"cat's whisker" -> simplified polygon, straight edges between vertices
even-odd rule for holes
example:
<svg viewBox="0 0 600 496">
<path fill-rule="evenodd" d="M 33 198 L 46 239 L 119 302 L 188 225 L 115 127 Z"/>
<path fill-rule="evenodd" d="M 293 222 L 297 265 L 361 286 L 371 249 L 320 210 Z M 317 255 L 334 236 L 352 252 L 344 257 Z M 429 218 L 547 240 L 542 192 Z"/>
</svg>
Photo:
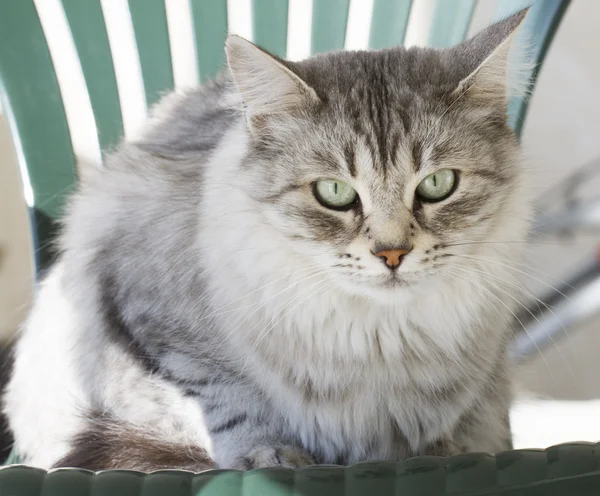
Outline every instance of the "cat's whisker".
<svg viewBox="0 0 600 496">
<path fill-rule="evenodd" d="M 255 303 L 229 310 L 221 311 L 224 308 L 249 296 L 282 279 L 289 278 L 297 273 L 293 272 L 285 276 L 281 276 L 276 280 L 266 284 L 242 297 L 238 298 L 224 306 L 220 309 L 212 313 L 201 318 L 199 322 L 215 317 L 237 312 L 241 310 L 256 307 L 258 307 L 252 312 L 241 322 L 233 329 L 226 334 L 229 338 L 242 324 L 263 308 L 266 306 L 264 305 L 278 296 L 298 285 L 325 272 L 330 272 L 330 270 L 322 266 L 318 262 L 308 267 L 297 271 L 302 272 L 310 271 L 309 275 L 301 279 L 294 282 L 274 295 Z"/>
<path fill-rule="evenodd" d="M 314 264 L 314 266 L 297 270 L 289 274 L 281 276 L 270 282 L 265 284 L 241 297 L 235 299 L 224 305 L 214 312 L 204 316 L 200 321 L 203 321 L 210 318 L 232 312 L 253 307 L 269 301 L 274 298 L 308 279 L 314 277 L 321 272 L 321 268 L 320 264 Z M 245 299 L 254 294 L 263 290 L 269 286 L 274 284 L 284 279 L 288 279 L 302 272 L 306 272 L 308 271 L 312 272 L 307 276 L 294 282 L 274 295 L 272 295 L 268 298 L 255 303 L 250 304 L 231 310 L 222 312 L 222 310 L 229 306 Z"/>
<path fill-rule="evenodd" d="M 319 293 L 319 286 L 326 282 L 329 286 L 333 282 L 325 279 L 319 281 L 291 296 L 286 301 L 280 308 L 271 318 L 266 324 L 265 329 L 259 333 L 256 337 L 246 360 L 242 369 L 243 370 L 247 364 L 249 358 L 256 349 L 262 340 L 262 334 L 270 332 L 269 328 L 274 328 L 286 315 L 273 324 L 273 321 L 296 299 L 306 293 L 310 293 L 306 298 L 302 299 L 300 303 L 303 303 L 311 297 Z M 293 306 L 289 311 L 293 310 L 297 306 Z"/>
<path fill-rule="evenodd" d="M 482 284 L 476 282 L 471 279 L 461 276 L 460 274 L 454 273 L 453 275 L 459 279 L 467 283 L 475 286 L 483 290 L 488 294 L 497 300 L 500 304 L 506 308 L 506 310 L 512 314 L 515 319 L 521 326 L 539 353 L 546 367 L 554 379 L 554 375 L 550 366 L 545 356 L 523 323 L 506 303 L 489 289 Z"/>
<path fill-rule="evenodd" d="M 270 254 L 265 248 L 265 246 L 244 246 L 237 249 L 229 250 L 228 248 L 228 253 L 234 254 L 237 253 L 242 253 L 247 251 L 251 251 L 260 250 L 264 252 L 263 255 L 264 258 L 269 258 L 273 256 L 271 252 Z M 309 257 L 315 257 L 320 256 L 337 257 L 337 253 L 331 251 L 313 252 L 312 251 L 304 256 Z M 202 249 L 217 249 L 222 248 L 223 244 L 207 245 L 202 244 Z M 318 266 L 320 262 L 316 262 L 308 266 Z"/>
<path fill-rule="evenodd" d="M 250 357 L 255 350 L 259 347 L 262 342 L 271 331 L 281 322 L 285 319 L 290 312 L 312 297 L 322 293 L 326 289 L 328 289 L 334 285 L 336 281 L 328 280 L 318 282 L 317 285 L 324 283 L 321 287 L 315 287 L 316 285 L 303 292 L 299 293 L 289 300 L 272 318 L 267 324 L 264 330 L 259 333 L 248 355 Z M 304 298 L 295 305 L 288 309 L 288 312 L 275 321 L 273 320 L 284 311 L 294 299 L 310 289 L 310 294 Z M 242 370 L 242 372 L 247 364 L 248 359 L 247 359 Z M 312 292 L 316 290 L 316 294 Z"/>
<path fill-rule="evenodd" d="M 290 278 L 297 274 L 311 270 L 315 270 L 321 267 L 321 263 L 313 263 L 301 268 L 293 271 L 287 274 L 280 276 L 244 295 L 228 303 L 222 307 L 215 311 L 217 312 L 226 307 L 237 302 L 246 298 L 251 295 L 264 289 L 270 285 L 275 284 L 283 279 Z M 198 299 L 197 304 L 204 303 L 211 296 L 208 294 Z M 214 316 L 212 314 L 208 316 Z"/>
<path fill-rule="evenodd" d="M 511 259 L 502 257 L 504 258 L 497 259 L 499 258 L 494 258 L 494 260 L 498 260 L 516 266 L 522 267 L 556 282 L 567 286 L 573 289 L 575 288 L 572 285 L 566 281 L 557 277 L 551 275 L 528 264 L 517 262 Z M 461 246 L 464 243 L 452 243 L 451 244 L 447 244 L 443 247 Z M 463 254 L 449 253 L 449 255 L 458 256 Z M 472 242 L 465 242 L 464 245 L 475 244 Z M 498 242 L 498 244 L 502 244 L 505 242 Z M 476 256 L 471 254 L 470 254 L 470 256 Z M 490 243 L 496 243 L 495 241 Z M 495 253 L 501 253 L 500 251 Z"/>
<path fill-rule="evenodd" d="M 267 324 L 268 326 L 294 299 L 306 293 L 310 293 L 312 291 L 320 285 L 325 282 L 331 283 L 335 282 L 329 278 L 325 278 L 313 284 L 309 287 L 303 289 L 290 297 L 282 306 L 271 318 Z"/>
<path fill-rule="evenodd" d="M 512 331 L 515 335 L 515 331 L 513 330 L 514 324 L 504 313 L 500 312 L 494 304 L 494 301 L 484 294 L 485 301 L 489 302 L 491 308 L 495 310 L 497 314 L 501 317 L 504 322 Z M 454 277 L 458 277 L 460 275 L 451 269 L 455 267 L 454 265 L 447 273 Z M 475 284 L 474 281 L 468 280 L 469 283 Z M 460 276 L 459 279 L 464 280 Z"/>
<path fill-rule="evenodd" d="M 475 241 L 469 242 L 451 243 L 444 245 L 448 247 L 457 246 L 464 246 L 480 244 L 486 244 L 507 245 L 511 244 L 530 245 L 539 245 L 562 246 L 568 246 L 570 247 L 574 244 L 570 243 L 550 242 L 543 241 L 527 240 L 520 241 L 516 240 L 510 240 L 506 241 Z"/>
<path fill-rule="evenodd" d="M 500 286 L 500 285 L 493 282 L 488 279 L 490 276 L 494 277 L 484 271 L 480 271 L 481 274 L 486 277 L 483 278 L 490 286 L 506 295 L 530 314 L 533 319 L 540 324 L 538 317 L 518 299 Z M 564 362 L 571 375 L 574 377 L 575 375 L 568 361 L 564 355 L 560 346 L 549 333 L 548 335 L 549 339 L 557 350 L 561 358 Z M 472 271 L 472 268 L 466 266 L 458 265 L 453 267 L 464 272 L 468 274 Z M 507 281 L 500 279 L 502 282 L 507 283 Z M 566 335 L 566 330 L 563 325 Z"/>
<path fill-rule="evenodd" d="M 486 283 L 490 285 L 490 286 L 506 295 L 518 304 L 524 308 L 527 312 L 531 314 L 532 318 L 539 322 L 538 318 L 527 308 L 517 299 L 509 293 L 490 281 L 486 279 Z M 519 323 L 526 333 L 529 338 L 534 344 L 536 348 L 540 353 L 544 360 L 544 361 L 548 367 L 547 362 L 541 350 L 533 340 L 526 327 L 520 319 L 513 312 L 513 315 Z M 556 348 L 570 373 L 574 375 L 572 370 L 562 352 L 559 346 L 551 336 L 548 336 Z M 455 268 L 463 271 L 463 274 L 468 274 L 471 272 L 470 268 L 465 269 L 461 269 L 455 266 Z M 494 296 L 500 301 L 502 301 L 495 294 Z M 479 286 L 483 288 L 483 284 Z M 489 292 L 489 288 L 487 291 Z"/>
<path fill-rule="evenodd" d="M 572 289 L 576 289 L 571 284 L 564 280 L 560 278 L 551 275 L 543 271 L 536 268 L 529 264 L 521 263 L 517 262 L 512 259 L 503 257 L 495 257 L 490 260 L 496 260 L 512 266 L 522 267 L 522 268 L 545 277 L 548 279 L 560 284 L 567 286 Z M 460 256 L 464 254 L 458 254 L 450 253 L 450 255 L 456 256 Z M 474 257 L 477 255 L 469 255 Z"/>
<path fill-rule="evenodd" d="M 284 290 L 280 291 L 276 294 L 256 304 L 250 305 L 258 307 L 255 310 L 246 315 L 244 319 L 240 322 L 232 329 L 225 334 L 229 337 L 235 333 L 238 329 L 254 315 L 260 311 L 265 307 L 265 303 L 267 303 L 291 288 L 302 282 L 302 280 L 293 284 L 293 286 L 288 287 Z M 309 276 L 304 279 L 305 280 L 321 275 L 322 271 L 316 273 Z M 229 313 L 228 311 L 224 313 Z M 235 311 L 239 309 L 233 310 Z"/>
<path fill-rule="evenodd" d="M 227 337 L 231 336 L 238 328 L 252 317 L 252 316 L 266 307 L 267 306 L 263 304 L 268 301 L 263 301 L 261 305 L 248 315 L 231 330 L 226 333 Z M 304 292 L 309 291 L 320 284 L 323 280 L 319 280 L 307 288 L 301 289 L 299 293 L 295 293 L 291 295 L 287 301 L 294 298 L 299 294 L 303 294 Z M 307 277 L 301 282 L 305 282 L 307 280 L 322 274 L 328 271 L 319 270 L 318 272 Z M 284 291 L 280 291 L 276 296 L 280 295 L 284 293 Z M 269 301 L 273 299 L 272 296 Z"/>
<path fill-rule="evenodd" d="M 461 265 L 459 263 L 459 266 L 467 268 L 468 270 L 472 270 L 488 277 L 491 277 L 520 291 L 531 298 L 537 303 L 539 308 L 539 303 L 543 306 L 554 316 L 561 326 L 575 356 L 575 349 L 572 341 L 571 336 L 558 316 L 557 316 L 552 307 L 529 291 L 521 284 L 512 283 L 500 277 L 480 269 L 473 267 Z M 518 282 L 518 279 L 508 273 L 507 275 L 512 278 Z M 528 312 L 531 313 L 529 310 L 528 308 Z"/>
<path fill-rule="evenodd" d="M 486 294 L 480 294 L 483 298 L 490 306 L 502 320 L 507 327 L 506 327 L 510 333 L 514 338 L 518 335 L 514 325 L 514 321 L 511 322 L 507 315 L 499 310 L 494 300 L 493 300 Z M 475 284 L 474 281 L 464 279 L 456 272 L 449 270 L 447 273 L 452 276 L 464 281 L 470 284 Z M 544 357 L 540 349 L 540 354 L 545 363 Z"/>
<path fill-rule="evenodd" d="M 488 257 L 484 257 L 480 256 L 463 254 L 449 253 L 449 255 L 461 258 L 465 258 L 484 261 L 488 263 L 492 263 L 503 266 L 509 269 L 522 274 L 535 280 L 543 284 L 549 288 L 555 291 L 559 294 L 565 298 L 570 300 L 570 297 L 564 293 L 554 286 L 543 280 L 535 276 L 530 273 L 523 270 L 519 269 L 508 263 Z M 533 271 L 537 270 L 530 268 L 529 269 Z M 536 271 L 540 272 L 545 275 L 542 271 Z"/>
</svg>

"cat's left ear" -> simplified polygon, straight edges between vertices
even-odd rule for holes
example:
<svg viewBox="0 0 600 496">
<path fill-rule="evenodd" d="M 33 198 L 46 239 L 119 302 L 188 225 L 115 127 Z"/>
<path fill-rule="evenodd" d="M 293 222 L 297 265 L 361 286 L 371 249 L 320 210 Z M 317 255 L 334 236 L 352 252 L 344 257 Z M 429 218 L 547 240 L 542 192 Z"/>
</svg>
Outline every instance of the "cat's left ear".
<svg viewBox="0 0 600 496">
<path fill-rule="evenodd" d="M 285 113 L 302 106 L 318 103 L 319 99 L 315 91 L 281 61 L 250 42 L 236 35 L 231 35 L 227 38 L 226 51 L 228 63 L 233 79 L 242 98 L 247 122 L 251 129 L 261 117 Z"/>
<path fill-rule="evenodd" d="M 499 22 L 488 27 L 475 36 L 455 48 L 454 58 L 459 62 L 459 66 L 466 75 L 461 80 L 454 92 L 458 95 L 463 94 L 476 103 L 489 107 L 500 107 L 505 112 L 509 96 L 516 86 L 518 92 L 519 81 L 511 81 L 509 66 L 509 54 L 517 31 L 524 21 L 529 10 L 526 8 Z"/>
</svg>

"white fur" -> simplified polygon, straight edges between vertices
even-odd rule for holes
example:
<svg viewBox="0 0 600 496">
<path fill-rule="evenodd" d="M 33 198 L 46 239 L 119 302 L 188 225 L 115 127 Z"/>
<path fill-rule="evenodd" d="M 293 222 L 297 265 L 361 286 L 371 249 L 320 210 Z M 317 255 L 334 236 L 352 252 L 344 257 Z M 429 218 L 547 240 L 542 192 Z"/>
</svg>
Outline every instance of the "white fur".
<svg viewBox="0 0 600 496">
<path fill-rule="evenodd" d="M 202 413 L 194 399 L 184 397 L 174 386 L 155 377 L 150 376 L 122 350 L 89 332 L 94 326 L 85 308 L 75 308 L 61 290 L 61 276 L 66 267 L 61 264 L 54 268 L 40 288 L 34 309 L 17 345 L 14 372 L 4 397 L 5 411 L 11 420 L 17 453 L 27 453 L 25 461 L 28 465 L 49 469 L 69 452 L 73 437 L 85 429 L 86 415 L 93 406 L 92 397 L 100 398 L 104 403 L 116 406 L 115 414 L 158 439 L 171 443 L 189 443 L 202 446 L 211 454 L 212 444 L 203 426 Z M 84 383 L 84 377 L 89 375 L 81 366 L 101 371 L 94 384 Z M 104 362 L 100 368 L 93 362 L 97 360 Z M 161 397 L 161 403 L 156 402 L 156 397 Z"/>
<path fill-rule="evenodd" d="M 83 326 L 78 313 L 69 302 L 62 297 L 60 286 L 61 268 L 57 268 L 41 287 L 33 311 L 16 348 L 14 372 L 5 396 L 5 411 L 11 419 L 11 426 L 15 434 L 17 451 L 36 454 L 28 462 L 36 466 L 48 468 L 68 451 L 70 438 L 81 429 L 82 423 L 79 413 L 89 407 L 88 394 L 80 380 L 81 376 L 75 363 L 77 351 L 78 330 Z M 56 429 L 56 425 L 61 425 L 61 429 Z"/>
</svg>

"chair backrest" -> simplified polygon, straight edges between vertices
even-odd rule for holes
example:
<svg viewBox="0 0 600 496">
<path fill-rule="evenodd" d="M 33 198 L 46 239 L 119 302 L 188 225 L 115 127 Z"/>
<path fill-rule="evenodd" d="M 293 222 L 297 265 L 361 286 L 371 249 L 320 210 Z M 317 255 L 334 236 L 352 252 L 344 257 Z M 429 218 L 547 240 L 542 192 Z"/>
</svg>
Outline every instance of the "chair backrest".
<svg viewBox="0 0 600 496">
<path fill-rule="evenodd" d="M 9 122 L 17 156 L 25 181 L 31 188 L 32 226 L 36 243 L 36 266 L 38 270 L 47 267 L 52 257 L 51 240 L 56 230 L 56 221 L 62 213 L 65 197 L 76 182 L 76 163 L 71 138 L 74 124 L 68 121 L 55 68 L 58 60 L 52 58 L 39 10 L 42 2 L 57 3 L 62 9 L 79 61 L 96 127 L 99 148 L 104 152 L 111 149 L 123 135 L 124 123 L 117 76 L 114 66 L 115 46 L 111 46 L 105 20 L 107 1 L 122 4 L 128 9 L 139 61 L 146 105 L 151 106 L 165 92 L 174 88 L 174 72 L 170 31 L 165 0 L 3 0 L 0 4 L 0 97 Z M 177 0 L 188 3 L 196 55 L 196 71 L 201 81 L 206 81 L 224 66 L 224 43 L 228 29 L 228 6 L 245 3 L 251 6 L 253 40 L 275 54 L 285 57 L 288 44 L 288 28 L 293 0 Z M 532 41 L 532 56 L 536 64 L 531 83 L 532 90 L 539 69 L 557 27 L 570 0 L 501 0 L 494 18 L 500 18 L 531 4 L 532 9 L 522 29 Z M 344 48 L 351 4 L 350 0 L 296 0 L 311 4 L 310 41 L 312 53 Z M 369 23 L 368 48 L 377 49 L 404 44 L 411 12 L 416 11 L 419 0 L 372 0 Z M 477 2 L 473 0 L 434 0 L 427 44 L 437 47 L 446 47 L 462 41 L 466 36 Z M 520 134 L 527 107 L 527 100 L 515 99 L 510 105 L 511 125 Z"/>
</svg>

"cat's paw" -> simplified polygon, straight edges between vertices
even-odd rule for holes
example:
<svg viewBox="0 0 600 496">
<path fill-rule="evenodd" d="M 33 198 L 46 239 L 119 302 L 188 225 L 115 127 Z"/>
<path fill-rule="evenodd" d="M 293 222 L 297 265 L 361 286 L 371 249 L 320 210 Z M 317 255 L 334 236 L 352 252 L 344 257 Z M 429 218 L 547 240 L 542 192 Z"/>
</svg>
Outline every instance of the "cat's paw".
<svg viewBox="0 0 600 496">
<path fill-rule="evenodd" d="M 424 455 L 433 456 L 438 456 L 447 457 L 467 453 L 467 448 L 453 441 L 447 440 L 440 440 L 428 446 L 425 451 Z"/>
<path fill-rule="evenodd" d="M 243 470 L 250 470 L 259 468 L 272 467 L 276 466 L 288 468 L 297 468 L 315 464 L 314 459 L 307 453 L 303 450 L 297 447 L 281 445 L 272 445 L 270 446 L 261 446 L 256 448 L 241 459 L 236 468 Z"/>
</svg>

